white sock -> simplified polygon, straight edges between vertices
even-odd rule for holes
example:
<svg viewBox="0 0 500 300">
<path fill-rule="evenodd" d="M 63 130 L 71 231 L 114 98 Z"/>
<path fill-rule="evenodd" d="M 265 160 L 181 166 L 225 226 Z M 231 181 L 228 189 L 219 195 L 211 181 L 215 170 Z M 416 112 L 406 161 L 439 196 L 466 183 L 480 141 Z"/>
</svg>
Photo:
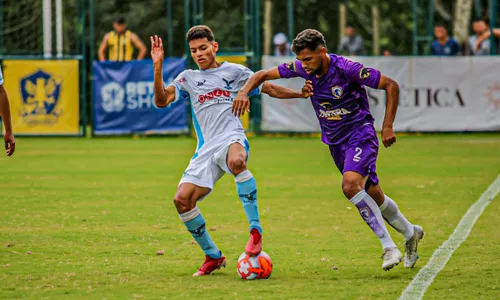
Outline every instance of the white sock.
<svg viewBox="0 0 500 300">
<path fill-rule="evenodd" d="M 414 233 L 414 227 L 404 216 L 399 210 L 397 204 L 390 198 L 386 195 L 385 195 L 384 203 L 380 206 L 380 210 L 383 216 L 390 225 L 399 232 L 404 235 L 405 240 L 407 241 L 413 237 Z"/>
<path fill-rule="evenodd" d="M 383 249 L 391 248 L 395 248 L 396 246 L 391 237 L 388 231 L 384 221 L 380 210 L 376 202 L 363 190 L 354 196 L 350 201 L 353 204 L 357 207 L 360 214 L 363 219 L 372 230 L 379 239 L 382 245 Z"/>
</svg>

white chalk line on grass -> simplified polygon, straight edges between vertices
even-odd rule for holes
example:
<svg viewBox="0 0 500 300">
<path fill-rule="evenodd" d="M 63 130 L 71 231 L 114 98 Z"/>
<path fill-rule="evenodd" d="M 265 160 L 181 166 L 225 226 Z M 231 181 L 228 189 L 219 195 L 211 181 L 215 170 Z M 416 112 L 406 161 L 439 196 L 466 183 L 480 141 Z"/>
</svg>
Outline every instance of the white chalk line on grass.
<svg viewBox="0 0 500 300">
<path fill-rule="evenodd" d="M 469 235 L 474 225 L 485 209 L 500 191 L 500 174 L 496 179 L 473 205 L 469 209 L 460 221 L 451 236 L 439 247 L 435 251 L 425 266 L 421 269 L 402 293 L 399 299 L 404 300 L 422 299 L 428 287 L 430 286 L 434 279 L 447 263 L 454 252 Z"/>
</svg>

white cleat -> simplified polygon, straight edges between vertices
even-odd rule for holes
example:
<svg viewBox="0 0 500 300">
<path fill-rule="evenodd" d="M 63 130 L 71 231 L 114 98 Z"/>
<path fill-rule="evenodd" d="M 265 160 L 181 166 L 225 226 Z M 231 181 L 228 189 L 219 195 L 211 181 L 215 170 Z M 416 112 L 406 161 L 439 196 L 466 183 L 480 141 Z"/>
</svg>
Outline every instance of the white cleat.
<svg viewBox="0 0 500 300">
<path fill-rule="evenodd" d="M 413 268 L 416 263 L 416 262 L 419 257 L 417 251 L 418 244 L 425 234 L 422 227 L 418 226 L 419 225 L 414 225 L 414 234 L 412 238 L 405 243 L 405 248 L 404 267 L 407 268 Z"/>
<path fill-rule="evenodd" d="M 382 268 L 386 271 L 387 271 L 398 265 L 402 260 L 403 257 L 402 254 L 397 247 L 393 248 L 390 248 L 384 249 L 384 252 L 382 256 L 383 261 Z"/>
</svg>

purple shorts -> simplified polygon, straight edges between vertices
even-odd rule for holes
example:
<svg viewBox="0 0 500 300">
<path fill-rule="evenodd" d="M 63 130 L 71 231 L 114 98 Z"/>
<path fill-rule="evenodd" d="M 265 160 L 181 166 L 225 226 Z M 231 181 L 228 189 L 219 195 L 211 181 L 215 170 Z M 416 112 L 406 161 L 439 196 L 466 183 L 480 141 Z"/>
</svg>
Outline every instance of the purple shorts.
<svg viewBox="0 0 500 300">
<path fill-rule="evenodd" d="M 373 124 L 369 123 L 356 128 L 348 140 L 342 144 L 329 146 L 331 154 L 337 167 L 342 174 L 348 171 L 353 171 L 365 176 L 369 176 L 365 187 L 366 190 L 371 185 L 377 185 L 379 181 L 376 171 L 376 163 L 379 145 L 376 131 L 374 128 Z"/>
</svg>

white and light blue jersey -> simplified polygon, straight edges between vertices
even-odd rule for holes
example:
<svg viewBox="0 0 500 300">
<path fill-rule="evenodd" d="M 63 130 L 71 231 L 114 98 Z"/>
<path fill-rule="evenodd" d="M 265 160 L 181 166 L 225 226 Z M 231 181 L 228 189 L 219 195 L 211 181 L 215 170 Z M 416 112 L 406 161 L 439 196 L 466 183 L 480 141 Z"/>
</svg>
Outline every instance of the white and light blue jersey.
<svg viewBox="0 0 500 300">
<path fill-rule="evenodd" d="M 237 134 L 244 134 L 244 129 L 241 120 L 232 114 L 232 104 L 238 92 L 254 72 L 242 65 L 224 62 L 219 67 L 205 70 L 186 70 L 179 74 L 172 84 L 176 89 L 176 100 L 184 96 L 189 96 L 191 103 L 192 111 L 193 125 L 197 135 L 198 143 L 198 150 L 206 143 L 211 143 L 216 140 L 220 141 L 229 136 Z M 250 95 L 254 95 L 260 93 L 260 88 L 253 90 Z"/>
</svg>

